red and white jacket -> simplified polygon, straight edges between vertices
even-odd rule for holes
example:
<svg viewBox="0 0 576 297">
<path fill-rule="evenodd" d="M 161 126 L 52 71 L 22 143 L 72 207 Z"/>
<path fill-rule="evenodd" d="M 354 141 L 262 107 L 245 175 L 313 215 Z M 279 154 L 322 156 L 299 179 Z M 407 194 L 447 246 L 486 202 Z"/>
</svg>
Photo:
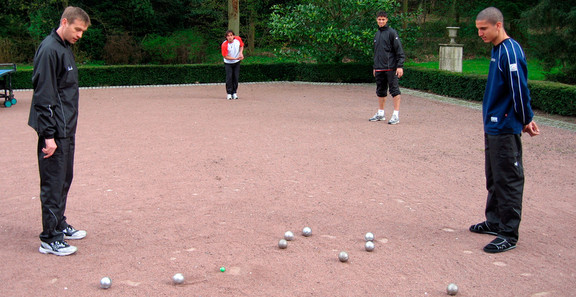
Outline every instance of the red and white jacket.
<svg viewBox="0 0 576 297">
<path fill-rule="evenodd" d="M 240 48 L 244 47 L 244 44 L 242 40 L 239 36 L 235 36 L 233 42 L 231 42 L 231 43 L 226 40 L 222 43 L 221 48 L 223 58 L 224 57 L 228 56 L 237 58 L 239 56 L 240 52 Z M 229 60 L 224 58 L 224 63 L 226 63 L 230 64 L 239 62 L 241 60 Z"/>
</svg>

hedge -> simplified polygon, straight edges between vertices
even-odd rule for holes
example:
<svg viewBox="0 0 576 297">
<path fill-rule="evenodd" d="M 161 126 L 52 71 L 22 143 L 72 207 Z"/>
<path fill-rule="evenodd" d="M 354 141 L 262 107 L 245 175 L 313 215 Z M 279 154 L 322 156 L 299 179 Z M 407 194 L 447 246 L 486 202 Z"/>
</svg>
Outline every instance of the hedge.
<svg viewBox="0 0 576 297">
<path fill-rule="evenodd" d="M 482 101 L 486 84 L 486 76 L 465 74 L 431 69 L 413 67 L 405 70 L 405 74 L 399 83 L 404 87 L 421 90 L 441 95 L 476 101 Z M 529 81 L 529 87 L 532 99 L 531 103 L 533 108 L 549 113 L 567 116 L 576 116 L 576 86 L 552 82 L 540 81 Z"/>
<path fill-rule="evenodd" d="M 223 65 L 139 65 L 137 66 L 99 66 L 95 67 L 87 66 L 80 67 L 80 87 L 142 85 L 183 84 L 198 83 L 221 83 L 225 80 Z M 346 64 L 336 65 L 301 63 L 287 63 L 283 64 L 242 64 L 240 82 L 289 81 L 332 82 L 349 83 L 373 83 L 372 66 L 364 64 Z M 456 73 L 432 69 L 413 67 L 407 67 L 399 85 L 403 87 L 426 91 L 441 95 L 477 101 L 482 101 L 486 82 L 486 76 Z M 576 86 L 540 81 L 529 81 L 529 87 L 531 91 L 533 108 L 549 113 L 567 116 L 576 116 Z M 32 89 L 31 70 L 18 70 L 13 76 L 13 88 L 18 89 Z"/>
</svg>

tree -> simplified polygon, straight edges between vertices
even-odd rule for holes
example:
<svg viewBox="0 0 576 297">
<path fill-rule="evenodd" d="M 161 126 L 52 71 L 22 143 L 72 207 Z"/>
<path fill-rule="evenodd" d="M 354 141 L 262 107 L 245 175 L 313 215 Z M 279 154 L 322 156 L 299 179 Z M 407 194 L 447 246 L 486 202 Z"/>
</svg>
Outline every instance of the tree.
<svg viewBox="0 0 576 297">
<path fill-rule="evenodd" d="M 549 70 L 555 66 L 560 67 L 560 74 L 552 75 L 548 78 L 567 83 L 576 84 L 576 50 L 576 1 L 572 0 L 568 1 L 542 0 L 537 5 L 522 14 L 521 24 L 527 27 L 530 47 L 535 56 L 543 62 L 545 69 Z"/>
<path fill-rule="evenodd" d="M 334 0 L 330 1 L 314 0 L 307 0 L 303 4 L 286 6 L 274 5 L 270 23 L 271 32 L 278 40 L 283 42 L 284 46 L 281 52 L 288 55 L 296 55 L 300 58 L 311 59 L 321 62 L 341 63 L 345 58 L 357 61 L 367 61 L 372 54 L 373 39 L 376 28 L 376 14 L 380 9 L 389 12 L 391 25 L 399 29 L 406 15 L 400 14 L 395 16 L 391 14 L 398 8 L 399 2 L 392 0 Z"/>
</svg>

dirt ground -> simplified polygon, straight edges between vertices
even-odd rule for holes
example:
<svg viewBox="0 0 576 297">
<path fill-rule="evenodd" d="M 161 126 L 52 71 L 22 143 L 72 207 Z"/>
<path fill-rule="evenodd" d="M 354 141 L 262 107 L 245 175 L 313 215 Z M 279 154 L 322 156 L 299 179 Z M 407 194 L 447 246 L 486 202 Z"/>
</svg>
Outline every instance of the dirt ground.
<svg viewBox="0 0 576 297">
<path fill-rule="evenodd" d="M 516 249 L 500 254 L 485 254 L 481 248 L 494 237 L 469 233 L 468 226 L 483 220 L 485 198 L 482 118 L 480 110 L 404 92 L 399 125 L 367 121 L 376 110 L 375 86 L 292 83 L 240 84 L 238 101 L 225 101 L 224 85 L 82 89 L 74 179 L 66 213 L 72 226 L 89 231 L 85 240 L 69 241 L 80 249 L 74 256 L 60 257 L 38 253 L 41 225 L 35 132 L 26 125 L 32 91 L 16 91 L 18 105 L 0 109 L 1 174 L 0 197 L 3 207 L 0 224 L 2 242 L 0 272 L 0 296 L 445 296 L 448 283 L 458 284 L 460 296 L 574 296 L 576 287 L 576 131 L 541 123 L 541 137 L 523 137 L 526 180 L 520 240 Z M 288 229 L 297 235 L 284 251 L 276 245 Z M 374 232 L 376 249 L 372 252 L 364 251 L 364 233 Z M 112 279 L 111 289 L 99 289 L 99 280 L 106 275 Z M 172 285 L 171 276 L 181 272 L 186 279 L 183 285 Z M 347 251 L 351 259 L 344 264 L 338 261 L 338 252 Z M 304 226 L 312 227 L 313 236 L 304 238 L 300 233 Z M 391 116 L 392 100 L 387 103 L 387 117 Z"/>
</svg>

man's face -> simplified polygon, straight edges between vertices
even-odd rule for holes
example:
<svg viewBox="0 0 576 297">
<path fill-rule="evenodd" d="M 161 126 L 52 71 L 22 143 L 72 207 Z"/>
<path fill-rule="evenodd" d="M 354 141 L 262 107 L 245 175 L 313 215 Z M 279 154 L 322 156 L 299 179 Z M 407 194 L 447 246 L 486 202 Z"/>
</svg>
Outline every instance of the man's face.
<svg viewBox="0 0 576 297">
<path fill-rule="evenodd" d="M 229 32 L 226 36 L 227 41 L 230 43 L 234 41 L 234 36 L 235 38 L 234 34 L 230 33 Z"/>
<path fill-rule="evenodd" d="M 489 22 L 485 20 L 477 20 L 476 22 L 476 26 L 478 30 L 478 36 L 486 43 L 494 43 L 495 39 L 496 41 L 499 36 L 501 31 L 500 29 L 502 28 L 502 23 L 498 22 L 496 24 L 492 24 Z"/>
<path fill-rule="evenodd" d="M 387 24 L 388 20 L 388 18 L 387 17 L 379 16 L 381 17 L 377 17 L 377 22 L 379 27 L 383 27 Z"/>
<path fill-rule="evenodd" d="M 62 38 L 67 41 L 71 44 L 75 44 L 81 37 L 82 39 L 83 34 L 88 28 L 85 22 L 78 19 L 75 19 L 71 24 L 68 20 L 64 18 L 61 22 L 62 34 Z"/>
</svg>

